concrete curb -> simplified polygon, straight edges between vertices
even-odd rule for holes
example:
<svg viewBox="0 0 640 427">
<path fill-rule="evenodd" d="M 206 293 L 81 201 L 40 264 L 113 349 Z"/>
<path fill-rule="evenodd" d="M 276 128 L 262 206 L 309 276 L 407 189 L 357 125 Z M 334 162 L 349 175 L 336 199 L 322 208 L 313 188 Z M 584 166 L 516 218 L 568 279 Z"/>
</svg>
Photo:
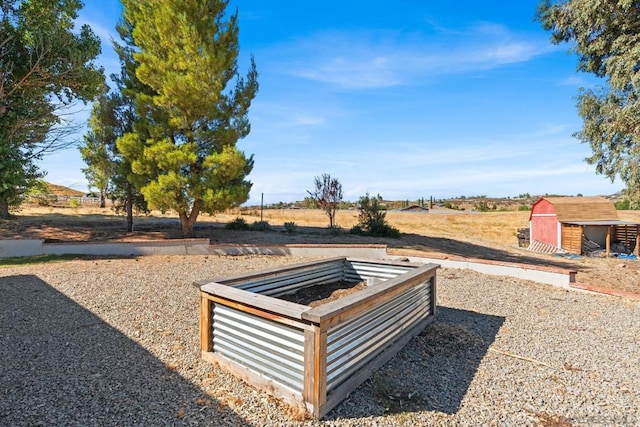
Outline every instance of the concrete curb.
<svg viewBox="0 0 640 427">
<path fill-rule="evenodd" d="M 293 256 L 307 257 L 324 256 L 332 257 L 336 256 L 359 257 L 378 259 L 382 259 L 387 257 L 386 245 L 362 245 L 340 244 L 335 245 L 325 244 L 285 244 L 281 245 L 219 244 L 209 246 L 210 253 L 221 255 L 247 255 L 251 254 L 268 255 Z"/>
<path fill-rule="evenodd" d="M 617 290 L 609 288 L 597 286 L 584 283 L 572 283 L 571 288 L 589 291 L 591 292 L 613 296 L 627 298 L 640 301 L 640 294 L 624 291 Z"/>
<path fill-rule="evenodd" d="M 567 289 L 575 282 L 577 271 L 568 269 L 523 264 L 473 258 L 468 258 L 438 253 L 422 253 L 415 251 L 391 250 L 390 253 L 396 258 L 407 258 L 413 262 L 432 262 L 437 263 L 444 267 L 449 268 L 467 269 L 479 272 L 484 274 L 505 276 L 534 281 Z"/>
<path fill-rule="evenodd" d="M 0 240 L 0 258 L 5 257 L 37 256 L 42 255 L 64 255 L 68 254 L 85 255 L 96 255 L 100 256 L 111 255 L 131 256 L 142 255 L 186 255 L 209 254 L 209 239 L 178 239 L 174 240 L 133 241 L 117 242 L 90 242 L 46 243 L 42 240 Z"/>
</svg>

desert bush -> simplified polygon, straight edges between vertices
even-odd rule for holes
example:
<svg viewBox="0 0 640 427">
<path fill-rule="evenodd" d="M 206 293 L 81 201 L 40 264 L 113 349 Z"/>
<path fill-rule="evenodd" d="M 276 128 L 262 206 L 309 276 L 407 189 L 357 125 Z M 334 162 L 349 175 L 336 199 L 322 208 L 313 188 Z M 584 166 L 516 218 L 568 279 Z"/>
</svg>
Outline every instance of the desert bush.
<svg viewBox="0 0 640 427">
<path fill-rule="evenodd" d="M 224 228 L 230 230 L 249 230 L 250 228 L 249 224 L 246 222 L 244 218 L 238 217 L 226 224 Z"/>
<path fill-rule="evenodd" d="M 400 231 L 396 228 L 390 225 L 386 223 L 377 223 L 373 224 L 368 233 L 371 236 L 381 237 L 400 238 Z"/>
<path fill-rule="evenodd" d="M 370 197 L 368 193 L 359 199 L 360 211 L 358 218 L 358 224 L 351 229 L 350 233 L 379 237 L 389 237 L 396 238 L 400 237 L 400 233 L 398 229 L 390 225 L 386 221 L 386 211 L 381 205 L 382 198 L 378 195 L 377 197 Z"/>
<path fill-rule="evenodd" d="M 69 200 L 69 205 L 70 207 L 75 209 L 79 208 L 81 204 L 79 199 L 73 198 Z"/>
<path fill-rule="evenodd" d="M 365 231 L 359 224 L 355 225 L 350 229 L 350 233 L 352 234 L 359 235 L 364 235 L 365 233 Z"/>
<path fill-rule="evenodd" d="M 284 222 L 283 226 L 284 226 L 285 231 L 289 233 L 294 233 L 297 229 L 296 223 L 292 221 L 290 222 Z"/>
<path fill-rule="evenodd" d="M 485 200 L 481 201 L 475 205 L 475 210 L 479 212 L 486 212 L 490 211 L 490 208 L 487 203 Z"/>
<path fill-rule="evenodd" d="M 256 231 L 267 231 L 271 230 L 271 227 L 268 221 L 254 221 L 251 226 L 251 230 Z"/>
<path fill-rule="evenodd" d="M 518 211 L 529 211 L 531 209 L 529 205 L 523 204 L 522 204 L 518 207 Z"/>
</svg>

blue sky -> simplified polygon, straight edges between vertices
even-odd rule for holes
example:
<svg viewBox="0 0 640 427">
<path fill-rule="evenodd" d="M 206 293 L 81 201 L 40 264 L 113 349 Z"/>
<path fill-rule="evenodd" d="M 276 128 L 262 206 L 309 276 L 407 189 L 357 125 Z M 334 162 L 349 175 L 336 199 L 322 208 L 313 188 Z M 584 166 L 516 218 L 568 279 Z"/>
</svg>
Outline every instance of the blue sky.
<svg viewBox="0 0 640 427">
<path fill-rule="evenodd" d="M 405 0 L 398 2 L 347 1 L 297 2 L 278 0 L 234 0 L 229 7 L 238 8 L 240 31 L 240 69 L 246 71 L 250 54 L 255 55 L 261 88 L 250 109 L 251 134 L 237 145 L 247 154 L 254 154 L 255 166 L 249 178 L 254 183 L 248 204 L 259 204 L 262 192 L 266 203 L 302 200 L 313 186 L 313 178 L 327 172 L 341 181 L 346 200 L 356 200 L 367 192 L 395 200 L 482 195 L 493 197 L 552 194 L 583 195 L 612 194 L 625 186 L 619 181 L 612 183 L 584 161 L 591 149 L 571 136 L 582 127 L 574 105 L 578 89 L 600 83 L 588 74 L 575 72 L 576 57 L 567 53 L 568 45 L 552 46 L 548 35 L 534 19 L 537 1 L 493 1 Z M 119 71 L 110 41 L 122 7 L 117 0 L 90 0 L 80 14 L 79 23 L 88 23 L 103 40 L 103 53 L 99 60 L 109 74 Z M 49 181 L 84 191 L 87 187 L 78 150 L 71 149 L 48 156 L 41 164 Z"/>
</svg>

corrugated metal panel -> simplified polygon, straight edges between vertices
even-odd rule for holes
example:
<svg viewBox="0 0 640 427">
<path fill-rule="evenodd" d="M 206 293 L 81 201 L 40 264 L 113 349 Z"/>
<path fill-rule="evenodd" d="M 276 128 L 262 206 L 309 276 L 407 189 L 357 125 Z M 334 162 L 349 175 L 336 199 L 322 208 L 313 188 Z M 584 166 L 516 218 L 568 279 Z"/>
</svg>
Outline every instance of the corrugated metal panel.
<svg viewBox="0 0 640 427">
<path fill-rule="evenodd" d="M 417 286 L 377 307 L 328 331 L 327 340 L 327 392 L 333 390 L 345 381 L 356 371 L 367 363 L 405 331 L 430 314 L 430 283 L 423 283 Z"/>
<path fill-rule="evenodd" d="M 304 385 L 304 334 L 303 330 L 279 323 L 224 306 L 216 303 L 213 310 L 213 351 L 222 355 L 280 384 L 298 392 L 302 392 Z"/>
<path fill-rule="evenodd" d="M 339 262 L 317 266 L 311 266 L 286 273 L 281 275 L 265 277 L 261 279 L 234 285 L 234 287 L 248 291 L 265 295 L 276 295 L 294 291 L 300 288 L 343 280 L 344 272 L 343 262 Z"/>
<path fill-rule="evenodd" d="M 348 261 L 345 266 L 345 280 L 354 281 L 361 281 L 370 278 L 388 279 L 393 278 L 417 268 L 413 266 L 405 266 L 391 265 L 353 261 Z"/>
</svg>

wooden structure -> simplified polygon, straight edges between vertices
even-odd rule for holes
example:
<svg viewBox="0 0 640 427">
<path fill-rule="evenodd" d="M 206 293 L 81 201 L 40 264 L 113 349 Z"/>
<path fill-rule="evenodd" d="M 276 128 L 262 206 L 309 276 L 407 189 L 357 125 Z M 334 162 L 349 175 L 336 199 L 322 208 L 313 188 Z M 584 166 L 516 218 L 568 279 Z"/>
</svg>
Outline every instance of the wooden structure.
<svg viewBox="0 0 640 427">
<path fill-rule="evenodd" d="M 604 248 L 608 257 L 613 242 L 618 242 L 623 244 L 637 255 L 640 248 L 639 223 L 620 221 L 614 205 L 611 201 L 601 197 L 543 197 L 533 204 L 530 216 L 530 242 L 542 242 L 571 253 L 582 254 L 585 250 L 583 242 L 592 241 Z"/>
<path fill-rule="evenodd" d="M 203 359 L 218 364 L 243 380 L 285 400 L 290 404 L 302 406 L 316 417 L 322 417 L 404 346 L 410 339 L 422 331 L 435 317 L 436 264 L 423 264 L 333 258 L 326 260 L 301 264 L 230 279 L 196 282 L 200 287 L 200 315 L 201 349 Z M 333 283 L 337 281 L 367 282 L 367 287 L 339 299 L 314 307 L 289 302 L 276 297 L 305 287 Z"/>
</svg>

